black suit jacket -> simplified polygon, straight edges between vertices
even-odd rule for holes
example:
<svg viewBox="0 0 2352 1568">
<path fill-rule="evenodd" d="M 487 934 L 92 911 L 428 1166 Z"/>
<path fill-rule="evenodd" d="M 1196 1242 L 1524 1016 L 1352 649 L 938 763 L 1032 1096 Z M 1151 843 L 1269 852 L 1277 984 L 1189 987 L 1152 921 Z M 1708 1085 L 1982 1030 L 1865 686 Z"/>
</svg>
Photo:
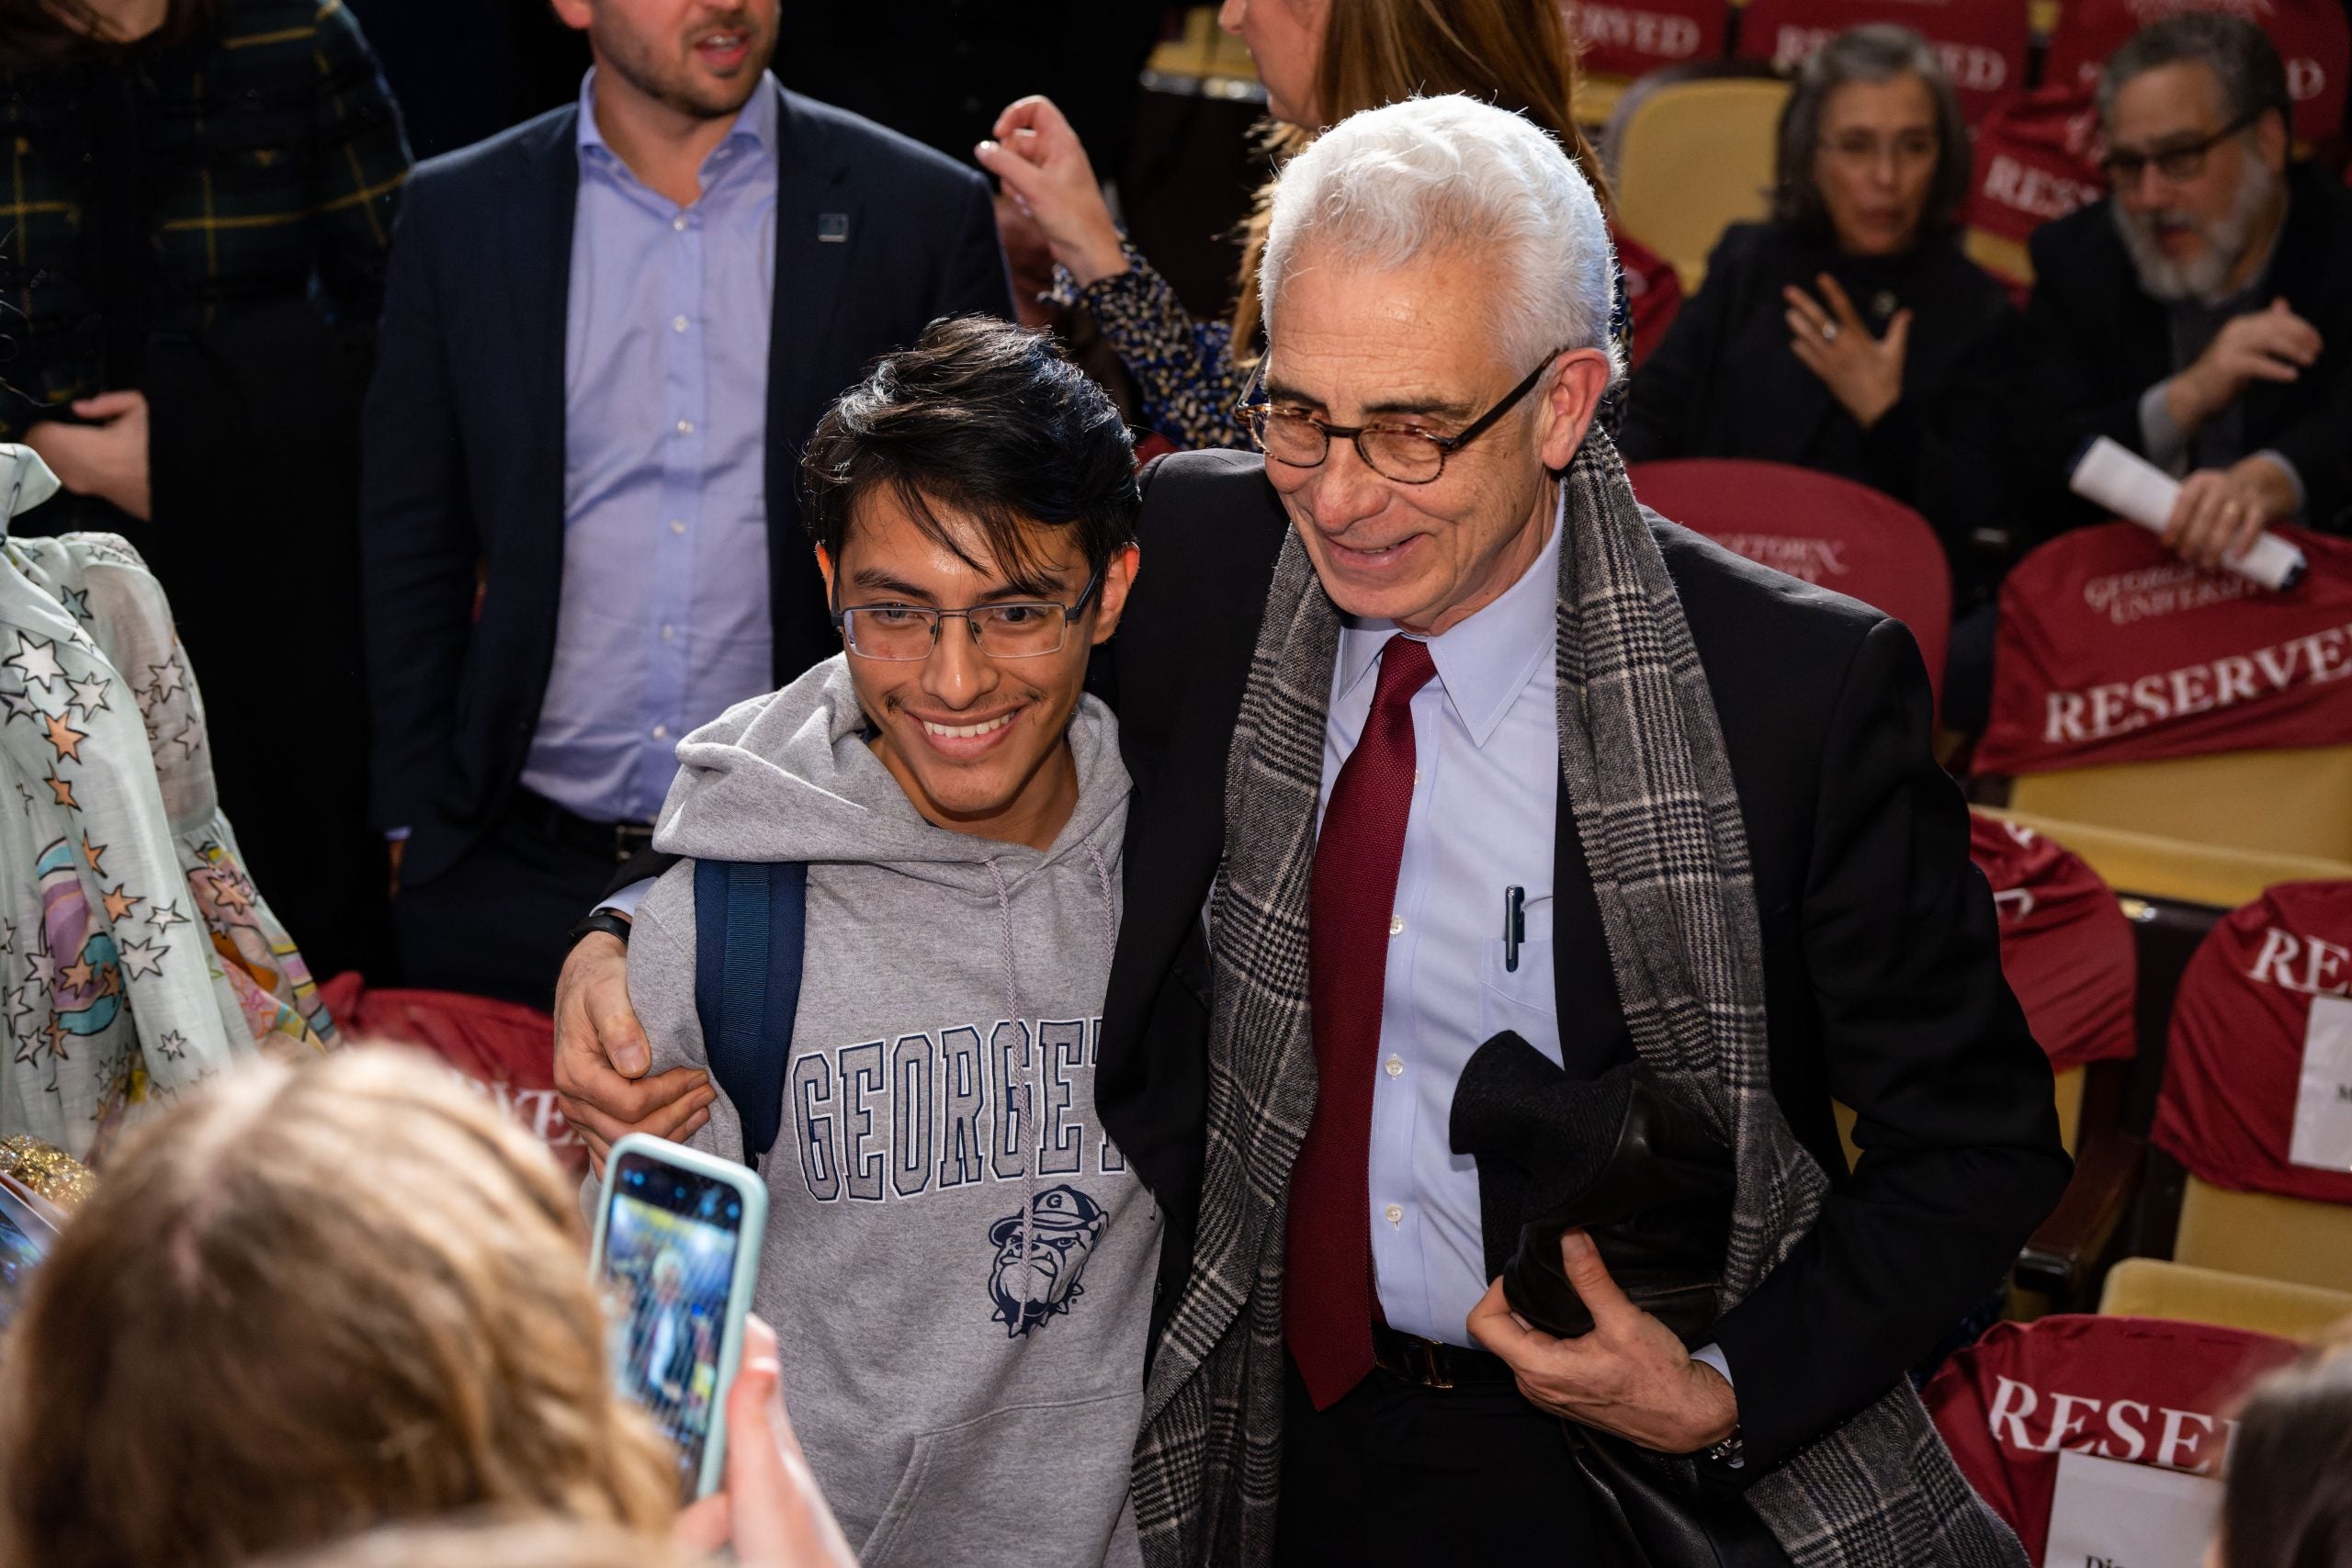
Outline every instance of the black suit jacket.
<svg viewBox="0 0 2352 1568">
<path fill-rule="evenodd" d="M 562 566 L 568 286 L 577 181 L 575 105 L 418 168 L 398 219 L 364 438 L 362 543 L 373 734 L 373 813 L 379 827 L 413 829 L 402 874 L 419 884 L 455 864 L 508 799 L 524 764 L 553 661 Z M 781 104 L 765 463 L 775 676 L 779 686 L 834 649 L 819 577 L 798 524 L 798 457 L 827 407 L 876 355 L 910 344 L 934 317 L 971 311 L 1012 314 L 988 184 L 975 173 L 861 118 L 786 92 Z M 847 214 L 847 243 L 820 242 L 819 214 Z"/>
<path fill-rule="evenodd" d="M 1985 1295 L 2063 1190 L 2070 1168 L 2058 1139 L 2050 1069 L 2001 974 L 1990 891 L 1968 860 L 1965 805 L 1932 759 L 1930 688 L 1914 641 L 1900 625 L 1867 607 L 1752 564 L 1681 528 L 1660 523 L 1657 534 L 1711 683 L 1743 808 L 1764 941 L 1771 1087 L 1795 1134 L 1831 1176 L 1835 1190 L 1812 1235 L 1715 1331 L 1734 1373 L 1752 1476 L 1880 1395 Z M 1135 783 L 1125 862 L 1125 906 L 1105 1004 L 1096 1093 L 1102 1120 L 1167 1214 L 1161 1292 L 1170 1302 L 1189 1266 L 1201 1177 L 1209 966 L 1201 913 L 1224 843 L 1224 771 L 1273 562 L 1288 523 L 1254 456 L 1205 452 L 1168 457 L 1149 471 L 1142 531 L 1144 569 L 1096 671 L 1098 689 L 1119 711 L 1124 758 Z M 1571 1070 L 1592 1072 L 1632 1054 L 1578 835 L 1564 796 L 1556 826 L 1554 955 L 1563 1049 Z M 1830 1107 L 1833 1098 L 1855 1109 L 1861 1163 L 1848 1176 Z"/>
<path fill-rule="evenodd" d="M 2018 444 L 2032 464 L 2044 528 L 2056 529 L 2102 519 L 2105 514 L 2069 494 L 2064 480 L 2073 458 L 2088 440 L 2103 434 L 2135 452 L 2143 450 L 2137 403 L 2147 389 L 2174 373 L 2165 305 L 2143 291 L 2113 219 L 2110 197 L 2042 226 L 2030 241 L 2035 282 L 2025 321 L 2036 367 Z M 2256 310 L 2280 297 L 2319 332 L 2324 346 L 2319 362 L 2292 383 L 2255 382 L 2242 396 L 2246 452 L 2275 448 L 2295 464 L 2307 491 L 2305 520 L 2317 529 L 2352 531 L 2352 195 L 2301 164 L 2290 172 L 2290 207 Z"/>
<path fill-rule="evenodd" d="M 1703 288 L 1676 315 L 1664 341 L 1634 376 L 1619 445 L 1627 463 L 1681 457 L 1740 458 L 1790 464 L 1835 473 L 1884 491 L 1923 513 L 1943 542 L 1962 605 L 1981 597 L 1981 568 L 1973 531 L 2013 522 L 2006 477 L 2006 434 L 2021 352 L 2017 315 L 2001 288 L 1949 240 L 1931 241 L 1897 258 L 1852 258 L 1782 222 L 1731 226 L 1712 254 Z M 1817 277 L 1825 270 L 1837 278 L 1873 332 L 1882 334 L 1897 309 L 1914 310 L 1899 400 L 1867 433 L 1791 348 L 1783 288 L 1792 285 L 1819 299 Z"/>
</svg>

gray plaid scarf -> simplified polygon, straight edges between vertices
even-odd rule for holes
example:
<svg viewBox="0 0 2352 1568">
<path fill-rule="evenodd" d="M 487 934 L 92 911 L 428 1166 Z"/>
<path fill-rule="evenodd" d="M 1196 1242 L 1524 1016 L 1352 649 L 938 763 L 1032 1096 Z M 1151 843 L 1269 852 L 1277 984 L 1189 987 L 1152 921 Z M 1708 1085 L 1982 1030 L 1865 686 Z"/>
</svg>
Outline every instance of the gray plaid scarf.
<svg viewBox="0 0 2352 1568">
<path fill-rule="evenodd" d="M 1135 1472 L 1135 1507 L 1152 1565 L 1264 1563 L 1272 1546 L 1283 1398 L 1283 1272 L 1288 1178 L 1317 1103 L 1308 995 L 1308 913 L 1317 794 L 1340 621 L 1295 534 L 1277 562 L 1227 764 L 1226 849 L 1211 912 L 1213 981 L 1205 1167 L 1193 1269 L 1153 1361 Z M 1657 543 L 1607 435 L 1594 431 L 1566 473 L 1556 633 L 1562 777 L 1587 853 L 1626 1020 L 1640 1059 L 1727 1133 L 1735 1153 L 1737 1193 L 1724 1277 L 1727 1301 L 1742 1299 L 1814 1225 L 1827 1179 L 1792 1135 L 1769 1089 L 1760 939 L 1739 803 L 1706 679 Z M 1746 1496 L 1799 1568 L 2025 1568 L 2018 1542 L 1970 1490 L 1906 1383 L 1902 1384 L 1755 1483 Z"/>
</svg>

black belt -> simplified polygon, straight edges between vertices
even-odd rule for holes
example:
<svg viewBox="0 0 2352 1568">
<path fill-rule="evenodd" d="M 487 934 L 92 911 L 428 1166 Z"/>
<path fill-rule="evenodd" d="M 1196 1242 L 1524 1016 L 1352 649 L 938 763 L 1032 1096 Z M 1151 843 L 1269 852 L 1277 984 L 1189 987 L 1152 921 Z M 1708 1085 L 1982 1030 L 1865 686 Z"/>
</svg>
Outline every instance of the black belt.
<svg viewBox="0 0 2352 1568">
<path fill-rule="evenodd" d="M 1515 1383 L 1515 1375 L 1507 1362 L 1489 1352 L 1425 1339 L 1376 1322 L 1371 1325 L 1375 1367 L 1405 1382 L 1435 1390 L 1460 1386 Z"/>
<path fill-rule="evenodd" d="M 529 790 L 517 787 L 512 809 L 514 819 L 558 843 L 601 858 L 608 857 L 617 865 L 650 846 L 654 829 L 650 825 L 639 823 L 609 823 L 594 821 Z"/>
</svg>

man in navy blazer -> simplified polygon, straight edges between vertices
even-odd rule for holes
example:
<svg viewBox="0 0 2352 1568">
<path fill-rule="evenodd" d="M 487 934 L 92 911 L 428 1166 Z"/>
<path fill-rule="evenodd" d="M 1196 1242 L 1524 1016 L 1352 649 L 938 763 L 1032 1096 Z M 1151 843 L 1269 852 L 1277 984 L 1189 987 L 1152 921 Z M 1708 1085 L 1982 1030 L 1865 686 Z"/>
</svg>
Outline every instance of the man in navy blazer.
<svg viewBox="0 0 2352 1568">
<path fill-rule="evenodd" d="M 676 739 L 736 702 L 774 690 L 834 648 L 827 605 L 797 516 L 797 458 L 823 411 L 877 355 L 912 342 L 933 318 L 971 310 L 1010 316 L 1010 293 L 986 181 L 971 171 L 859 118 L 782 90 L 765 71 L 778 27 L 775 0 L 555 0 L 561 19 L 587 33 L 595 61 L 579 101 L 416 170 L 397 226 L 363 448 L 363 547 L 375 819 L 391 842 L 396 930 L 409 982 L 545 1004 L 560 960 L 562 933 L 649 831 L 671 777 Z"/>
</svg>

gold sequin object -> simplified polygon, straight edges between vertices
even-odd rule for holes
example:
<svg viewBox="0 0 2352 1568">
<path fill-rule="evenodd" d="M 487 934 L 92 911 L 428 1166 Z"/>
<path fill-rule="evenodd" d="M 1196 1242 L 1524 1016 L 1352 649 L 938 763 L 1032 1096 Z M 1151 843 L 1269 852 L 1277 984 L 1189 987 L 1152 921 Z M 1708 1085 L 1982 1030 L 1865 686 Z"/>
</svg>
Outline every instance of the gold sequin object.
<svg viewBox="0 0 2352 1568">
<path fill-rule="evenodd" d="M 51 1145 L 24 1134 L 0 1138 L 0 1174 L 8 1175 L 39 1196 L 69 1212 L 80 1205 L 94 1190 L 94 1179 L 88 1169 L 74 1157 Z"/>
</svg>

